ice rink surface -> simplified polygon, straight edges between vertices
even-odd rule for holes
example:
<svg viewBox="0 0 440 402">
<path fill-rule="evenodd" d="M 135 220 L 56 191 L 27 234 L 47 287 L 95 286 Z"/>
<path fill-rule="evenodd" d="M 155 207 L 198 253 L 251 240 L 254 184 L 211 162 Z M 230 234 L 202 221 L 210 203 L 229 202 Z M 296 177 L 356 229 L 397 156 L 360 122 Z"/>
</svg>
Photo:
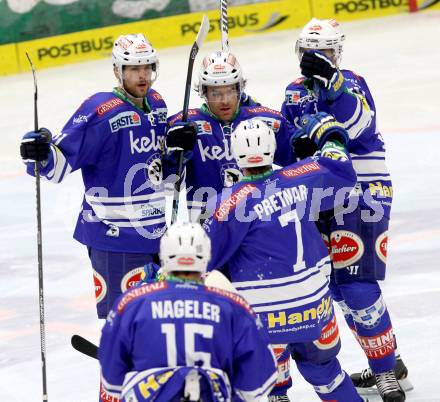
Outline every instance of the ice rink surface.
<svg viewBox="0 0 440 402">
<path fill-rule="evenodd" d="M 408 367 L 415 390 L 406 396 L 410 402 L 440 401 L 438 382 L 440 361 L 440 110 L 440 12 L 431 12 L 347 23 L 343 25 L 347 37 L 341 67 L 352 69 L 366 78 L 376 102 L 379 125 L 387 145 L 389 166 L 393 179 L 394 193 L 389 250 L 388 277 L 383 286 L 385 299 L 390 310 L 401 353 Z M 41 378 L 36 241 L 35 180 L 24 173 L 18 150 L 21 136 L 33 127 L 33 86 L 31 73 L 0 78 L 0 185 L 0 393 L 2 401 L 15 402 L 41 401 Z M 98 400 L 99 368 L 97 362 L 74 351 L 70 345 L 70 335 L 77 333 L 98 342 L 100 324 L 95 316 L 92 274 L 85 247 L 74 241 L 72 235 L 83 192 L 81 176 L 77 171 L 59 185 L 42 183 L 44 270 L 48 388 L 50 402 L 89 402 Z M 232 49 L 238 58 L 248 79 L 247 91 L 269 107 L 280 109 L 285 86 L 299 75 L 298 63 L 293 51 L 297 30 L 230 40 Z M 111 90 L 115 83 L 109 59 L 46 70 L 38 71 L 40 124 L 57 133 L 84 99 L 95 92 Z M 160 51 L 160 75 L 155 87 L 166 99 L 171 114 L 181 109 L 189 50 L 187 46 Z M 366 367 L 366 360 L 339 313 L 339 321 L 343 345 L 339 358 L 348 373 Z M 319 400 L 293 367 L 292 372 L 294 383 L 289 396 L 296 402 L 309 402 Z M 220 42 L 211 42 L 202 48 L 201 55 L 220 47 Z M 190 105 L 199 106 L 200 100 L 193 91 Z M 200 56 L 196 62 L 196 71 L 201 60 Z"/>
</svg>

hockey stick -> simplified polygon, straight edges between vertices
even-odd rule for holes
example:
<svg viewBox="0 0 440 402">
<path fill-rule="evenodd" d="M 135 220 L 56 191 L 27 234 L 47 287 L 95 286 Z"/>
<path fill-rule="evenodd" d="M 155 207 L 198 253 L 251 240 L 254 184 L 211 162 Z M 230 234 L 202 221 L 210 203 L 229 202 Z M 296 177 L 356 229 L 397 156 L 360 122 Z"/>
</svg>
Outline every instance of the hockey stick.
<svg viewBox="0 0 440 402">
<path fill-rule="evenodd" d="M 39 162 L 35 161 L 34 169 L 36 181 L 36 201 L 37 223 L 37 239 L 38 261 L 39 302 L 40 330 L 40 343 L 42 366 L 42 383 L 43 391 L 42 400 L 48 402 L 46 374 L 46 354 L 45 331 L 44 299 L 43 280 L 43 273 L 42 238 L 41 209 L 40 184 L 40 169 Z M 38 98 L 38 89 L 35 69 L 28 53 L 26 51 L 26 55 L 32 71 L 34 84 L 34 130 L 38 132 L 38 108 L 37 104 Z"/>
<path fill-rule="evenodd" d="M 189 58 L 187 75 L 185 87 L 184 103 L 182 115 L 182 121 L 187 123 L 188 119 L 189 98 L 190 98 L 192 74 L 195 59 L 204 41 L 209 30 L 209 21 L 208 16 L 204 15 L 195 41 L 191 49 Z M 177 218 L 179 203 L 179 197 L 182 179 L 183 167 L 183 160 L 184 158 L 183 151 L 180 151 L 178 159 L 177 180 L 175 184 L 173 199 L 172 222 L 176 222 Z"/>
<path fill-rule="evenodd" d="M 225 52 L 229 52 L 228 26 L 228 0 L 221 0 L 220 3 L 221 28 L 222 38 L 221 37 L 222 43 L 222 51 Z"/>
<path fill-rule="evenodd" d="M 79 335 L 73 335 L 71 338 L 71 344 L 74 349 L 92 358 L 97 359 L 98 359 L 98 348 L 96 345 Z"/>
</svg>

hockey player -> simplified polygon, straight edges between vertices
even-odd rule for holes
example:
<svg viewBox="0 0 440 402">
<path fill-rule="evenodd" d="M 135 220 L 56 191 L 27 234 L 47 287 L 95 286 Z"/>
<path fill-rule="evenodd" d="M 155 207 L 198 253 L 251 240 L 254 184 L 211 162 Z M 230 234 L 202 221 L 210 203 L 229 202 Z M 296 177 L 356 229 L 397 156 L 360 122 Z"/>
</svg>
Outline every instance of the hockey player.
<svg viewBox="0 0 440 402">
<path fill-rule="evenodd" d="M 85 188 L 82 209 L 79 215 L 74 235 L 75 239 L 87 246 L 93 270 L 96 291 L 97 313 L 99 318 L 105 318 L 115 299 L 133 283 L 137 280 L 144 264 L 152 262 L 156 257 L 159 250 L 159 240 L 165 229 L 164 202 L 161 160 L 164 146 L 167 117 L 167 107 L 160 94 L 151 88 L 158 74 L 158 60 L 156 52 L 143 34 L 120 36 L 114 44 L 112 56 L 114 72 L 119 84 L 113 91 L 97 93 L 86 99 L 69 120 L 60 133 L 52 138 L 48 129 L 26 133 L 19 148 L 29 174 L 33 175 L 35 161 L 40 164 L 41 175 L 51 182 L 58 183 L 73 171 L 81 169 Z M 186 146 L 178 141 L 191 141 L 189 136 L 176 136 L 176 131 L 169 136 L 182 147 Z"/>
<path fill-rule="evenodd" d="M 201 279 L 210 258 L 210 241 L 199 224 L 177 223 L 171 226 L 162 238 L 160 254 L 162 270 L 167 279 L 157 282 L 151 282 L 131 289 L 118 299 L 108 317 L 102 332 L 99 350 L 103 388 L 101 394 L 107 400 L 136 401 L 140 402 L 155 401 L 173 402 L 188 401 L 218 402 L 225 401 L 262 401 L 269 392 L 276 380 L 276 364 L 268 342 L 266 331 L 258 325 L 248 303 L 237 294 L 217 288 L 204 286 Z"/>
<path fill-rule="evenodd" d="M 233 285 L 250 304 L 269 333 L 269 337 L 278 358 L 279 370 L 278 381 L 268 401 L 289 401 L 287 391 L 291 384 L 289 369 L 289 351 L 302 375 L 314 388 L 322 401 L 353 402 L 362 401 L 348 376 L 341 368 L 336 356 L 341 346 L 327 278 L 331 268 L 328 252 L 314 221 L 311 217 L 321 210 L 332 208 L 337 201 L 342 202 L 348 195 L 355 184 L 356 176 L 342 143 L 347 139 L 346 131 L 333 119 L 311 117 L 303 120 L 304 128 L 298 135 L 315 132 L 317 145 L 321 152 L 321 156 L 288 166 L 278 171 L 271 170 L 276 147 L 274 132 L 264 123 L 257 119 L 241 122 L 232 134 L 231 144 L 233 153 L 244 176 L 231 190 L 222 192 L 232 194 L 227 198 L 221 193 L 215 201 L 216 207 L 212 216 L 204 222 L 204 227 L 211 240 L 213 254 L 207 270 L 219 269 L 231 278 Z"/>
<path fill-rule="evenodd" d="M 241 173 L 230 150 L 230 138 L 232 130 L 242 121 L 250 118 L 257 117 L 264 120 L 275 131 L 278 149 L 275 155 L 275 162 L 281 165 L 289 164 L 292 158 L 289 140 L 295 130 L 277 111 L 245 101 L 243 93 L 245 84 L 241 67 L 233 54 L 224 52 L 215 52 L 204 58 L 201 66 L 197 88 L 198 93 L 205 101 L 201 108 L 189 110 L 189 120 L 197 124 L 197 139 L 195 147 L 192 153 L 187 153 L 186 178 L 188 205 L 192 213 L 192 218 L 197 217 L 204 206 L 208 198 L 213 196 L 224 187 L 229 187 L 240 179 Z M 182 119 L 182 112 L 169 118 L 170 132 L 173 128 Z"/>
<path fill-rule="evenodd" d="M 313 18 L 303 29 L 295 46 L 303 76 L 287 86 L 281 112 L 290 122 L 297 125 L 303 115 L 308 113 L 325 112 L 330 113 L 347 129 L 350 139 L 347 145 L 358 177 L 357 190 L 358 203 L 351 213 L 345 215 L 343 222 L 337 216 L 324 218 L 321 223 L 322 232 L 329 244 L 333 263 L 332 292 L 344 312 L 346 320 L 367 356 L 370 368 L 352 376 L 353 381 L 357 387 L 369 387 L 377 383 L 378 390 L 384 401 L 402 402 L 406 398 L 395 377 L 401 379 L 407 377 L 407 370 L 397 351 L 394 351 L 395 343 L 391 321 L 378 281 L 385 278 L 389 218 L 392 199 L 392 184 L 385 162 L 385 152 L 384 143 L 376 125 L 376 112 L 373 99 L 364 78 L 349 70 L 340 70 L 340 65 L 344 35 L 337 20 L 320 20 Z M 312 143 L 307 139 L 296 144 L 295 154 L 300 157 L 311 155 L 315 150 Z"/>
</svg>

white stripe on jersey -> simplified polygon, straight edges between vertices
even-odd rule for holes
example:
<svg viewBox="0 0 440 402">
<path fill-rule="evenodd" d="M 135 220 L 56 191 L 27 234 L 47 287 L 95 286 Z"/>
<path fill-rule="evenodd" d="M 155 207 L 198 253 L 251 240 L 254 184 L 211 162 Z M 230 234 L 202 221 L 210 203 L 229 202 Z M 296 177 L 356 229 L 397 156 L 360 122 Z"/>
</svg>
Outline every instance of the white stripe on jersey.
<svg viewBox="0 0 440 402">
<path fill-rule="evenodd" d="M 328 255 L 319 260 L 312 268 L 307 268 L 296 274 L 294 274 L 288 277 L 260 280 L 246 281 L 238 282 L 234 282 L 235 285 L 241 288 L 252 287 L 254 288 L 263 287 L 274 285 L 278 285 L 289 282 L 293 280 L 299 280 L 310 274 L 310 269 L 321 269 L 325 265 L 330 263 L 330 258 Z"/>
<path fill-rule="evenodd" d="M 241 397 L 244 401 L 248 402 L 259 401 L 268 395 L 272 388 L 272 385 L 276 382 L 278 375 L 276 371 L 262 386 L 255 390 L 251 391 L 244 391 L 237 388 L 235 390 Z"/>
<path fill-rule="evenodd" d="M 51 182 L 58 183 L 62 181 L 64 177 L 71 173 L 72 167 L 68 164 L 66 159 L 62 152 L 59 149 L 59 148 L 51 144 L 50 149 L 53 159 L 54 165 L 52 170 L 45 176 L 47 180 Z"/>
<path fill-rule="evenodd" d="M 130 204 L 131 202 L 144 201 L 155 199 L 164 198 L 164 190 L 159 190 L 161 191 L 156 191 L 150 194 L 141 195 L 137 196 L 121 197 L 112 197 L 85 195 L 86 200 L 89 204 L 98 203 L 113 203 Z"/>
<path fill-rule="evenodd" d="M 313 267 L 309 267 L 298 274 L 294 274 L 287 277 L 265 280 L 238 282 L 233 282 L 233 285 L 250 304 L 255 312 L 259 313 L 264 312 L 274 311 L 301 306 L 321 299 L 328 291 L 328 281 L 324 272 L 323 267 L 330 261 L 327 255 Z"/>
<path fill-rule="evenodd" d="M 376 151 L 363 155 L 351 154 L 350 155 L 352 159 L 353 166 L 358 176 L 358 181 L 362 182 L 374 180 L 390 180 L 390 176 L 386 165 L 385 158 L 385 151 Z"/>
<path fill-rule="evenodd" d="M 350 139 L 355 139 L 371 124 L 373 116 L 371 111 L 368 107 L 366 103 L 362 102 L 358 95 L 355 94 L 356 100 L 356 109 L 352 117 L 348 120 L 342 123 L 348 132 Z"/>
<path fill-rule="evenodd" d="M 90 204 L 97 217 L 101 220 L 138 220 L 158 217 L 164 215 L 165 211 L 165 198 L 164 198 L 144 203 L 134 204 L 102 205 L 102 204 L 94 203 Z"/>
<path fill-rule="evenodd" d="M 161 223 L 165 223 L 166 221 L 165 216 L 162 217 L 157 219 L 144 220 L 130 221 L 115 221 L 101 220 L 107 225 L 113 225 L 119 227 L 127 227 L 131 228 L 142 227 L 153 226 Z"/>
<path fill-rule="evenodd" d="M 276 311 L 288 309 L 305 305 L 319 300 L 329 292 L 327 279 L 323 273 L 319 272 L 310 278 L 310 280 L 306 280 L 300 284 L 296 283 L 288 287 L 284 287 L 282 291 L 295 291 L 300 286 L 303 288 L 301 292 L 285 295 L 280 295 L 281 292 L 280 288 L 272 288 L 260 289 L 252 294 L 251 291 L 240 291 L 240 295 L 244 297 L 250 304 L 253 310 L 257 313 Z M 261 303 L 264 294 L 267 303 L 280 302 L 277 304 L 255 306 L 254 304 Z M 294 298 L 301 298 L 299 300 L 288 302 L 286 301 Z M 312 294 L 318 290 L 320 291 L 316 294 Z"/>
<path fill-rule="evenodd" d="M 101 382 L 103 387 L 104 387 L 108 394 L 119 398 L 122 390 L 122 386 L 120 385 L 115 385 L 108 382 L 104 377 L 101 371 Z"/>
</svg>

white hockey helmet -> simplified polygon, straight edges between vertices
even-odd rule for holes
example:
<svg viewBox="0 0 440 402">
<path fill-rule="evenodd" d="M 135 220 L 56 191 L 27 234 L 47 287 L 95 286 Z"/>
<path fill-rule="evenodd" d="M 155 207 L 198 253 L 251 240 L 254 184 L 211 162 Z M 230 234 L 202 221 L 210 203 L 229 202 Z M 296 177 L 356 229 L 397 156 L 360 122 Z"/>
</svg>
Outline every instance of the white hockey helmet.
<svg viewBox="0 0 440 402">
<path fill-rule="evenodd" d="M 232 152 L 236 160 L 237 165 L 241 168 L 265 166 L 269 166 L 273 163 L 276 146 L 275 135 L 272 129 L 264 122 L 256 118 L 244 121 L 242 121 L 233 132 L 231 138 L 231 146 Z"/>
<path fill-rule="evenodd" d="M 160 248 L 160 257 L 163 272 L 175 272 L 184 271 L 205 273 L 211 254 L 211 243 L 203 228 L 199 224 L 193 223 L 183 223 L 177 222 L 170 226 L 161 239 Z"/>
<path fill-rule="evenodd" d="M 156 51 L 144 35 L 140 33 L 136 34 L 120 35 L 114 44 L 112 54 L 112 60 L 113 64 L 117 69 L 120 77 L 122 78 L 122 67 L 129 65 L 153 65 L 152 68 L 154 73 L 152 79 L 153 82 L 158 76 L 158 60 Z"/>
<path fill-rule="evenodd" d="M 341 60 L 343 47 L 343 41 L 345 40 L 345 36 L 342 32 L 340 25 L 335 19 L 330 19 L 320 20 L 312 17 L 312 20 L 307 23 L 301 32 L 296 43 L 295 51 L 300 60 L 304 49 L 333 49 L 336 64 L 339 65 Z"/>
<path fill-rule="evenodd" d="M 219 52 L 214 52 L 204 58 L 199 73 L 199 79 L 196 86 L 196 90 L 202 98 L 206 93 L 205 88 L 209 86 L 224 86 L 237 84 L 238 86 L 239 94 L 241 94 L 245 86 L 245 80 L 243 76 L 241 67 L 233 53 L 217 51 Z"/>
</svg>

